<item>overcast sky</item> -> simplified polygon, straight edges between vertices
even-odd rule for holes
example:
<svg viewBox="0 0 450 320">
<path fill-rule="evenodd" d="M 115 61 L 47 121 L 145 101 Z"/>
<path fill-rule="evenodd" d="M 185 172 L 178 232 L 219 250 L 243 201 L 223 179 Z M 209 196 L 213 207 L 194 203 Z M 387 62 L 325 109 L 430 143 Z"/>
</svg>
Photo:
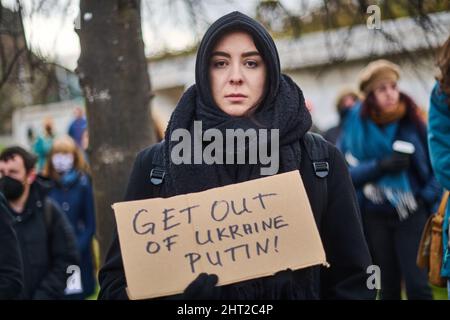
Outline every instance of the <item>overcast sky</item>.
<svg viewBox="0 0 450 320">
<path fill-rule="evenodd" d="M 173 0 L 171 7 L 168 0 L 142 0 L 142 22 L 143 34 L 147 55 L 160 51 L 165 48 L 178 50 L 190 45 L 196 40 L 196 35 L 201 35 L 209 24 L 226 13 L 237 10 L 253 16 L 258 0 L 203 0 L 204 6 L 199 16 L 197 32 L 193 26 L 191 19 L 182 0 Z M 24 10 L 24 21 L 25 31 L 28 43 L 34 51 L 39 52 L 51 61 L 55 61 L 73 70 L 76 66 L 80 50 L 78 35 L 74 31 L 74 23 L 77 19 L 79 12 L 79 0 L 48 0 L 48 5 L 38 12 L 31 14 L 33 7 L 40 1 L 34 0 L 23 0 Z M 318 0 L 284 0 L 283 4 L 290 10 L 297 12 L 301 10 L 301 2 L 304 8 L 310 8 Z M 2 4 L 7 7 L 14 8 L 16 0 L 3 0 Z"/>
</svg>

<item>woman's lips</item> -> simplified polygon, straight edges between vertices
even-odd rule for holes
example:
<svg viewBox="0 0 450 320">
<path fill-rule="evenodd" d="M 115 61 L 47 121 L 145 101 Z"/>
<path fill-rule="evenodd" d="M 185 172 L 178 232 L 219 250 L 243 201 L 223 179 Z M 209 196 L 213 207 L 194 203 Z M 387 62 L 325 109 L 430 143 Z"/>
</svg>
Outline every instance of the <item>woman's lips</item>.
<svg viewBox="0 0 450 320">
<path fill-rule="evenodd" d="M 248 96 L 241 94 L 230 94 L 225 96 L 226 99 L 232 102 L 240 102 L 248 98 L 246 97 Z"/>
</svg>

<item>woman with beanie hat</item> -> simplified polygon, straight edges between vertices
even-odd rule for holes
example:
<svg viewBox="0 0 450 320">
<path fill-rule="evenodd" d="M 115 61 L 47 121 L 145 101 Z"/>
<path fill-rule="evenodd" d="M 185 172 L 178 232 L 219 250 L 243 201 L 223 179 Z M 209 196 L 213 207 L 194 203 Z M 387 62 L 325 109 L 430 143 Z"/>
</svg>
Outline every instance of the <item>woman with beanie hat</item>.
<svg viewBox="0 0 450 320">
<path fill-rule="evenodd" d="M 369 64 L 360 74 L 360 88 L 365 96 L 364 100 L 351 111 L 344 124 L 344 134 L 340 147 L 348 162 L 354 185 L 358 193 L 366 235 L 374 262 L 381 268 L 381 299 L 401 299 L 401 284 L 403 279 L 406 287 L 406 292 L 409 299 L 432 299 L 431 291 L 428 285 L 426 272 L 416 267 L 416 256 L 422 230 L 429 214 L 435 211 L 441 190 L 433 175 L 427 151 L 426 129 L 417 107 L 413 100 L 398 89 L 397 85 L 400 75 L 400 68 L 391 62 L 384 60 L 378 60 Z"/>
<path fill-rule="evenodd" d="M 303 139 L 311 125 L 311 116 L 306 108 L 302 91 L 289 77 L 281 74 L 277 49 L 269 33 L 257 22 L 244 14 L 233 12 L 217 20 L 206 32 L 198 49 L 195 74 L 196 83 L 184 93 L 170 119 L 164 141 L 141 152 L 138 156 L 131 174 L 125 199 L 132 200 L 160 197 L 168 197 L 200 191 L 260 178 L 262 163 L 258 160 L 257 164 L 175 164 L 169 159 L 176 144 L 171 138 L 176 129 L 183 129 L 194 133 L 194 121 L 201 121 L 204 130 L 214 128 L 223 133 L 229 129 L 278 129 L 280 165 L 275 174 L 296 170 L 300 170 L 331 268 L 318 266 L 294 271 L 290 270 L 281 271 L 272 276 L 221 286 L 216 285 L 219 279 L 216 275 L 200 274 L 186 289 L 183 294 L 169 298 L 205 299 L 374 299 L 374 292 L 366 287 L 367 268 L 371 263 L 369 252 L 365 242 L 354 192 L 344 159 L 334 147 L 321 139 L 315 141 L 329 153 L 329 175 L 326 179 L 328 194 L 326 203 L 316 176 Z M 99 277 L 101 290 L 99 295 L 100 299 L 127 299 L 125 277 L 119 243 L 116 234 Z M 166 174 L 157 189 L 152 187 L 148 177 L 151 160 L 150 154 L 159 145 Z M 234 150 L 235 157 L 239 151 Z"/>
</svg>

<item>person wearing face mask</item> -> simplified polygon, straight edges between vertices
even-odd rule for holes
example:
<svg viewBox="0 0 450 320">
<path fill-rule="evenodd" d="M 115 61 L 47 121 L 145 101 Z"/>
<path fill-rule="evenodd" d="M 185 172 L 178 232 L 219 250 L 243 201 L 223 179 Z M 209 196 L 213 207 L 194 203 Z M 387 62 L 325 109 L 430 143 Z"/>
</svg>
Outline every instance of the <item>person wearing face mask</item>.
<svg viewBox="0 0 450 320">
<path fill-rule="evenodd" d="M 306 107 L 302 91 L 290 77 L 281 74 L 279 57 L 274 41 L 264 27 L 250 17 L 238 12 L 233 12 L 217 20 L 206 32 L 198 49 L 195 72 L 196 84 L 190 87 L 182 96 L 170 119 L 163 142 L 142 151 L 137 157 L 129 181 L 125 200 L 135 200 L 156 197 L 167 197 L 205 190 L 260 178 L 262 163 L 252 164 L 176 164 L 170 159 L 171 152 L 176 145 L 171 136 L 178 128 L 193 132 L 194 120 L 202 121 L 203 130 L 214 128 L 224 133 L 229 129 L 279 129 L 279 147 L 277 151 L 280 157 L 279 169 L 273 174 L 299 170 L 302 177 L 331 268 L 318 266 L 297 270 L 282 270 L 275 275 L 217 287 L 218 275 L 201 273 L 180 295 L 168 297 L 172 299 L 374 299 L 375 293 L 367 287 L 367 267 L 372 263 L 364 238 L 355 195 L 344 159 L 337 149 L 322 138 L 308 133 L 312 123 L 310 114 Z M 127 299 L 126 281 L 119 242 L 116 234 L 99 275 L 100 288 L 99 299 Z M 313 147 L 304 140 L 316 137 L 314 141 L 328 153 L 329 175 L 326 180 L 328 190 L 326 199 L 317 184 L 319 178 L 313 168 L 310 151 Z M 151 152 L 158 152 L 167 173 L 158 188 L 152 186 L 149 174 L 152 161 Z M 235 156 L 248 150 L 234 150 Z M 294 256 L 302 252 L 291 252 Z"/>
<path fill-rule="evenodd" d="M 339 117 L 339 121 L 338 125 L 327 130 L 324 135 L 325 139 L 335 145 L 340 138 L 342 131 L 342 127 L 344 120 L 353 106 L 355 106 L 359 99 L 358 93 L 351 89 L 343 89 L 339 94 L 337 98 L 336 107 Z"/>
<path fill-rule="evenodd" d="M 34 143 L 32 148 L 33 152 L 37 155 L 37 172 L 40 173 L 43 169 L 45 165 L 47 159 L 47 155 L 49 152 L 52 146 L 54 138 L 54 132 L 53 121 L 51 117 L 45 118 L 43 123 L 44 131 L 42 134 L 37 137 Z"/>
<path fill-rule="evenodd" d="M 20 147 L 13 146 L 5 149 L 0 153 L 0 191 L 6 199 L 5 208 L 6 214 L 14 229 L 18 240 L 23 267 L 23 288 L 19 295 L 20 299 L 63 299 L 68 277 L 67 271 L 70 266 L 78 265 L 79 259 L 76 247 L 75 236 L 67 219 L 57 204 L 47 197 L 47 190 L 36 178 L 35 164 L 36 160 L 34 156 Z"/>
<path fill-rule="evenodd" d="M 381 269 L 381 299 L 401 300 L 402 281 L 405 285 L 408 299 L 432 299 L 432 294 L 428 282 L 426 271 L 418 268 L 416 258 L 422 231 L 429 215 L 436 211 L 442 190 L 434 177 L 428 154 L 426 128 L 417 106 L 411 98 L 399 90 L 397 85 L 400 75 L 399 66 L 387 60 L 377 60 L 367 65 L 360 73 L 360 88 L 366 97 L 352 109 L 344 122 L 342 138 L 339 145 L 347 160 L 354 185 L 359 196 L 365 231 L 374 261 Z"/>
<path fill-rule="evenodd" d="M 7 201 L 0 191 L 0 300 L 9 300 L 18 298 L 23 288 L 23 268 L 18 241 L 10 220 L 7 214 Z"/>
<path fill-rule="evenodd" d="M 95 217 L 93 192 L 89 176 L 89 168 L 83 157 L 81 151 L 77 146 L 72 138 L 66 136 L 56 139 L 48 156 L 49 158 L 43 171 L 43 175 L 51 180 L 51 187 L 48 195 L 59 204 L 67 216 L 76 235 L 78 249 L 81 259 L 80 267 L 82 288 L 81 292 L 69 292 L 68 297 L 76 299 L 83 299 L 93 294 L 96 284 L 94 269 L 93 265 L 92 242 L 95 231 Z"/>
</svg>

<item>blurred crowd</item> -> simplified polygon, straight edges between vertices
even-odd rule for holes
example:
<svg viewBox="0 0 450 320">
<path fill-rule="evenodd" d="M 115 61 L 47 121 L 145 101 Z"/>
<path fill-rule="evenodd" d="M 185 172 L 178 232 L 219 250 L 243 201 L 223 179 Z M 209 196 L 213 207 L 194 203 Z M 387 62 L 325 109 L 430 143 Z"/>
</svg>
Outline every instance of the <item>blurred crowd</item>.
<svg viewBox="0 0 450 320">
<path fill-rule="evenodd" d="M 65 135 L 55 136 L 52 118 L 46 118 L 43 122 L 43 132 L 34 139 L 31 151 L 18 146 L 10 146 L 1 151 L 0 158 L 1 217 L 2 229 L 9 225 L 14 229 L 16 235 L 0 232 L 1 246 L 0 270 L 5 267 L 11 278 L 0 276 L 0 298 L 33 299 L 84 299 L 94 294 L 97 286 L 94 248 L 95 220 L 94 199 L 89 166 L 86 152 L 88 144 L 87 125 L 82 109 L 76 108 L 74 118 Z M 13 279 L 12 274 L 21 275 L 17 279 Z M 16 253 L 10 250 L 16 248 Z"/>
<path fill-rule="evenodd" d="M 418 249 L 424 227 L 429 217 L 436 212 L 445 189 L 450 189 L 450 39 L 443 46 L 437 65 L 441 72 L 430 95 L 429 113 L 425 115 L 410 96 L 400 90 L 398 83 L 402 73 L 399 66 L 388 60 L 371 61 L 360 73 L 358 90 L 344 87 L 335 101 L 340 120 L 338 125 L 322 134 L 329 142 L 336 145 L 345 157 L 357 195 L 366 239 L 374 262 L 382 270 L 380 299 L 401 299 L 403 290 L 409 299 L 433 299 L 426 269 L 419 268 L 416 263 Z M 85 299 L 96 291 L 96 272 L 93 244 L 95 229 L 94 198 L 87 155 L 88 137 L 86 120 L 81 109 L 77 109 L 73 121 L 64 136 L 55 137 L 52 120 L 48 118 L 44 121 L 42 134 L 37 136 L 30 151 L 17 146 L 6 147 L 0 154 L 0 299 Z M 443 226 L 442 277 L 450 277 L 448 234 L 449 209 L 447 205 Z"/>
</svg>

